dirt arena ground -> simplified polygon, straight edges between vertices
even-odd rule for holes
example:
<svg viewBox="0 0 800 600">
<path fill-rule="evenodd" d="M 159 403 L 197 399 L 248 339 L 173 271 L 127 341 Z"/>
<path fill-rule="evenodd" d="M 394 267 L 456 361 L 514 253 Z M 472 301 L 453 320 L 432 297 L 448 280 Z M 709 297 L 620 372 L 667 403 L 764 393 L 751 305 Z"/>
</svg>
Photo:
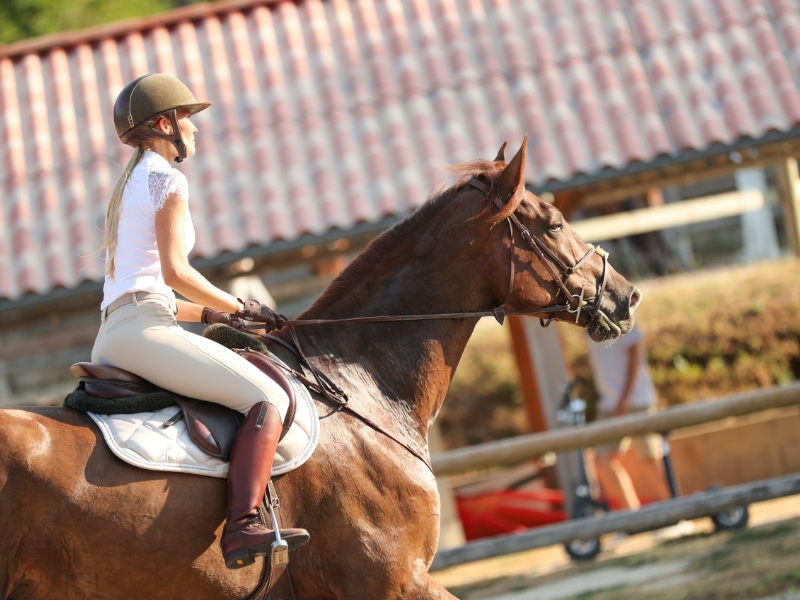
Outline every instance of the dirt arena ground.
<svg viewBox="0 0 800 600">
<path fill-rule="evenodd" d="M 670 528 L 631 536 L 606 536 L 603 541 L 604 550 L 595 562 L 587 564 L 573 564 L 560 545 L 450 568 L 433 574 L 436 579 L 462 600 L 800 600 L 800 495 L 750 505 L 749 528 L 734 532 L 714 533 L 710 518 L 684 522 Z"/>
</svg>

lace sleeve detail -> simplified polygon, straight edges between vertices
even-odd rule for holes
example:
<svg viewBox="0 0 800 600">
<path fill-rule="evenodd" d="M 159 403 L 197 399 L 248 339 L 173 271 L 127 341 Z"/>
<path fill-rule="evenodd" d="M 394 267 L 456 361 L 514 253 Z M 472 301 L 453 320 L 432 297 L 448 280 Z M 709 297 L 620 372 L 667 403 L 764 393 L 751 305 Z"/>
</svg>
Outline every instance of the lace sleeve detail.
<svg viewBox="0 0 800 600">
<path fill-rule="evenodd" d="M 148 176 L 148 183 L 151 197 L 155 212 L 159 211 L 164 205 L 168 196 L 175 193 L 182 200 L 188 202 L 188 186 L 186 178 L 182 173 L 176 170 L 170 172 L 151 171 Z"/>
</svg>

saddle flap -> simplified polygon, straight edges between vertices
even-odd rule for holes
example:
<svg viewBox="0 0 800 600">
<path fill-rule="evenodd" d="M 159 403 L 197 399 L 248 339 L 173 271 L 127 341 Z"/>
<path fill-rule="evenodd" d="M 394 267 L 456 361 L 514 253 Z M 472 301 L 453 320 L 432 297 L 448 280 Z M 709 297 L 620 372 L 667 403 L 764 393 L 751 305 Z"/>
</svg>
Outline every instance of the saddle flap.
<svg viewBox="0 0 800 600">
<path fill-rule="evenodd" d="M 210 455 L 229 460 L 233 443 L 239 428 L 245 416 L 237 411 L 219 404 L 191 399 L 175 395 L 175 400 L 181 408 L 191 437 L 199 447 Z"/>
<path fill-rule="evenodd" d="M 286 394 L 289 401 L 280 436 L 281 441 L 288 432 L 294 422 L 296 411 L 296 400 L 293 387 L 290 381 L 282 369 L 275 365 L 266 355 L 250 349 L 245 349 L 240 355 L 263 372 L 281 387 Z"/>
<path fill-rule="evenodd" d="M 239 412 L 219 404 L 192 399 L 172 394 L 183 413 L 190 436 L 201 449 L 212 456 L 228 460 L 236 434 L 245 417 Z M 141 377 L 127 371 L 113 367 L 85 362 L 73 364 L 70 369 L 88 395 L 96 398 L 107 399 L 125 398 L 160 391 L 160 389 Z M 289 402 L 281 431 L 280 440 L 286 435 L 294 421 L 296 409 L 296 401 L 292 384 L 283 372 L 263 355 L 252 350 L 240 354 L 276 382 L 286 392 Z"/>
<path fill-rule="evenodd" d="M 159 388 L 146 380 L 134 374 L 124 370 L 109 366 L 85 362 L 80 362 L 71 366 L 70 370 L 75 377 L 79 379 L 87 394 L 94 397 L 105 399 L 125 398 L 159 391 Z"/>
</svg>

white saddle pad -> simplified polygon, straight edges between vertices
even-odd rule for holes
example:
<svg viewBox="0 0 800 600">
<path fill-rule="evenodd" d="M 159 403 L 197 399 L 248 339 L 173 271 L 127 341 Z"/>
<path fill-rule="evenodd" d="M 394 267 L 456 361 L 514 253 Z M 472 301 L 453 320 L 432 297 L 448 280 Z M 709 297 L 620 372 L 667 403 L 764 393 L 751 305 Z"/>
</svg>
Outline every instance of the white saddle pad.
<svg viewBox="0 0 800 600">
<path fill-rule="evenodd" d="M 158 411 L 132 414 L 103 415 L 89 412 L 89 416 L 96 422 L 111 451 L 122 460 L 135 466 L 151 470 L 189 473 L 224 478 L 228 477 L 228 462 L 208 454 L 199 448 L 190 437 L 184 419 L 166 428 L 162 425 L 177 413 L 179 409 L 177 404 Z M 289 376 L 295 391 L 296 411 L 294 423 L 278 446 L 272 470 L 272 476 L 286 473 L 298 467 L 308 460 L 318 444 L 320 428 L 317 410 L 308 390 L 293 377 Z"/>
</svg>

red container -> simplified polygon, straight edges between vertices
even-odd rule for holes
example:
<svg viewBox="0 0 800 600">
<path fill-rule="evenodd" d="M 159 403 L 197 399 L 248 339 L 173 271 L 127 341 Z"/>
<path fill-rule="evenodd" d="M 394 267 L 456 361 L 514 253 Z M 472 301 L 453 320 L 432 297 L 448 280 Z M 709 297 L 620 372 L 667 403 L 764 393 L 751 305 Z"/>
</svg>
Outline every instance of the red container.
<svg viewBox="0 0 800 600">
<path fill-rule="evenodd" d="M 540 489 L 536 490 L 501 490 L 466 497 L 456 494 L 456 502 L 467 540 L 504 534 L 521 532 L 531 528 L 567 520 L 563 494 L 560 490 Z"/>
</svg>

